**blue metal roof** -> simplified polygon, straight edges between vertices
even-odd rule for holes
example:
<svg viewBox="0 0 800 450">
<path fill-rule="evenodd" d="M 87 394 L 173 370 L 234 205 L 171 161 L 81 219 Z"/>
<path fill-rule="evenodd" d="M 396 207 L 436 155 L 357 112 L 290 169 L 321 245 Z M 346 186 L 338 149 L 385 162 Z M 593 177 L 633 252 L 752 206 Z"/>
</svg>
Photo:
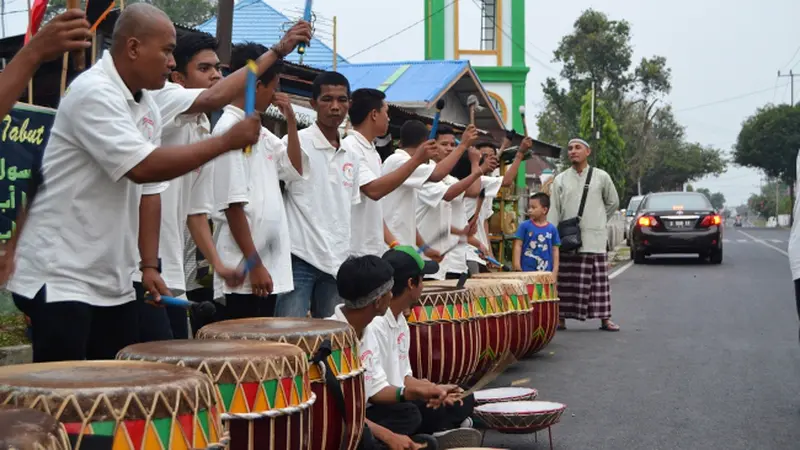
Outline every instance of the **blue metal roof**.
<svg viewBox="0 0 800 450">
<path fill-rule="evenodd" d="M 268 47 L 278 42 L 283 35 L 284 24 L 291 20 L 270 6 L 262 0 L 241 0 L 234 6 L 233 19 L 232 42 L 237 43 L 249 41 L 259 43 Z M 333 56 L 333 50 L 317 38 L 313 38 L 307 49 L 302 63 L 317 68 L 332 66 Z M 215 35 L 216 33 L 217 20 L 216 16 L 196 27 L 196 29 Z M 295 51 L 286 59 L 295 63 L 299 62 L 299 54 Z M 345 59 L 337 55 L 338 63 L 347 63 Z"/>
<path fill-rule="evenodd" d="M 420 61 L 348 64 L 338 65 L 337 70 L 348 78 L 353 90 L 361 88 L 376 88 L 384 90 L 388 101 L 393 103 L 414 102 L 424 102 L 429 103 L 434 100 L 469 67 L 469 62 L 464 60 L 447 60 L 445 61 Z"/>
</svg>

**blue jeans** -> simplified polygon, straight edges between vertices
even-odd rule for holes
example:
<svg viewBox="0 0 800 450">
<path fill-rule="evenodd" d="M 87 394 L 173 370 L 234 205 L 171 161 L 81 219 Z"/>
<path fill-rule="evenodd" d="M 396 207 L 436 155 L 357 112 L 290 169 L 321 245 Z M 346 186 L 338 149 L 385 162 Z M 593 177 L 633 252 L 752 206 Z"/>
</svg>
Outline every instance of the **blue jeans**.
<svg viewBox="0 0 800 450">
<path fill-rule="evenodd" d="M 336 281 L 334 277 L 320 270 L 292 254 L 291 260 L 293 276 L 294 290 L 288 293 L 278 294 L 274 311 L 276 317 L 306 317 L 310 308 L 313 318 L 327 318 L 333 315 L 336 307 L 340 302 Z"/>
</svg>

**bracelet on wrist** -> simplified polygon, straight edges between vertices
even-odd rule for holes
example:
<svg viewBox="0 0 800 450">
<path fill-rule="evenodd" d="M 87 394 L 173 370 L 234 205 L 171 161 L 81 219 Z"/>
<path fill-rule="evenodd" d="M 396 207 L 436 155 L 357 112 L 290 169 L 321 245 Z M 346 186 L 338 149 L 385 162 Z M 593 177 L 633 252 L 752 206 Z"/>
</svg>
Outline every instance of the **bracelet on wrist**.
<svg viewBox="0 0 800 450">
<path fill-rule="evenodd" d="M 390 249 L 392 249 L 398 246 L 399 244 L 399 243 L 396 239 L 389 244 Z"/>
</svg>

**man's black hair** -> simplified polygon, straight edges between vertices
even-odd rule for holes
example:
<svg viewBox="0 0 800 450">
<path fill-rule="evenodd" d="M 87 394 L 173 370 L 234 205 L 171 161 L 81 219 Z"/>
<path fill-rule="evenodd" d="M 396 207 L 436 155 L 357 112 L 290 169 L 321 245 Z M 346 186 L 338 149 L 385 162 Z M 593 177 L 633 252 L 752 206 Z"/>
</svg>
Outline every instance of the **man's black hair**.
<svg viewBox="0 0 800 450">
<path fill-rule="evenodd" d="M 416 276 L 418 277 L 400 275 L 398 278 L 399 274 L 395 274 L 394 280 L 394 284 L 392 288 L 392 293 L 394 297 L 398 297 L 404 293 L 408 288 L 408 280 L 411 280 L 413 286 L 417 286 L 418 284 L 423 282 L 423 275 Z"/>
<path fill-rule="evenodd" d="M 401 128 L 400 146 L 403 148 L 415 148 L 428 140 L 429 130 L 425 124 L 418 120 L 409 120 L 404 123 Z"/>
<path fill-rule="evenodd" d="M 352 96 L 352 103 L 349 110 L 350 120 L 353 126 L 357 126 L 363 123 L 373 110 L 380 111 L 384 105 L 385 93 L 376 89 L 364 88 L 353 91 Z"/>
<path fill-rule="evenodd" d="M 455 137 L 455 131 L 450 125 L 444 124 L 439 124 L 436 135 L 437 139 L 441 136 L 444 135 L 454 135 Z"/>
<path fill-rule="evenodd" d="M 374 255 L 367 255 L 359 257 L 350 257 L 342 263 L 337 274 L 337 287 L 339 296 L 346 301 L 356 301 L 368 295 L 385 283 L 393 279 L 394 271 L 392 266 L 381 258 Z"/>
<path fill-rule="evenodd" d="M 239 44 L 233 45 L 231 53 L 231 60 L 230 67 L 232 73 L 246 66 L 249 59 L 254 61 L 269 50 L 264 45 L 252 42 L 247 42 Z M 276 60 L 259 78 L 262 84 L 267 85 L 281 73 L 283 69 L 283 60 Z"/>
<path fill-rule="evenodd" d="M 549 210 L 550 206 L 550 198 L 546 193 L 542 192 L 538 192 L 530 196 L 530 200 L 537 200 L 541 206 Z"/>
<path fill-rule="evenodd" d="M 331 71 L 327 71 L 319 74 L 314 80 L 312 87 L 312 99 L 317 100 L 321 94 L 322 86 L 344 86 L 346 87 L 348 98 L 351 94 L 350 85 L 346 77 L 340 73 Z"/>
<path fill-rule="evenodd" d="M 496 153 L 499 148 L 494 142 L 490 141 L 486 140 L 488 141 L 481 141 L 476 144 L 475 143 L 475 148 L 479 150 L 483 148 L 489 147 L 493 149 Z"/>
<path fill-rule="evenodd" d="M 209 33 L 201 32 L 186 32 L 179 36 L 176 43 L 176 47 L 173 52 L 176 65 L 175 70 L 180 73 L 187 74 L 187 67 L 192 58 L 198 53 L 205 50 L 211 50 L 216 52 L 218 48 L 218 42 L 216 38 Z"/>
</svg>

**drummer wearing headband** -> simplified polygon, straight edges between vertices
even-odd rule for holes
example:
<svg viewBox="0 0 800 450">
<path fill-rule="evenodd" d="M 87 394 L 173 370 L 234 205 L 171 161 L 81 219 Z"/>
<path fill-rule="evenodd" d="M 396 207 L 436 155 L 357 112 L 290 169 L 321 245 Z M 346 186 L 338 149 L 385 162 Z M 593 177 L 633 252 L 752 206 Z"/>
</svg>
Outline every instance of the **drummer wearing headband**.
<svg viewBox="0 0 800 450">
<path fill-rule="evenodd" d="M 401 384 L 392 384 L 388 380 L 382 364 L 381 349 L 375 332 L 370 324 L 375 318 L 385 315 L 390 305 L 394 276 L 392 266 L 378 256 L 369 255 L 347 259 L 341 266 L 337 275 L 337 289 L 344 303 L 338 305 L 333 316 L 328 319 L 348 323 L 355 331 L 359 339 L 358 349 L 362 365 L 365 369 L 364 379 L 367 402 L 367 423 L 358 449 L 362 450 L 385 449 L 415 449 L 422 448 L 418 443 L 425 443 L 427 449 L 437 449 L 436 440 L 432 436 L 417 434 L 423 420 L 418 407 L 412 401 L 428 402 L 438 406 L 447 396 L 447 392 L 436 386 L 417 384 L 405 387 Z"/>
<path fill-rule="evenodd" d="M 428 381 L 415 378 L 412 372 L 409 353 L 411 332 L 405 318 L 406 313 L 419 298 L 422 292 L 424 275 L 435 274 L 439 269 L 438 264 L 432 261 L 424 261 L 413 247 L 405 246 L 398 246 L 383 255 L 382 259 L 390 264 L 394 270 L 394 282 L 390 306 L 384 315 L 375 319 L 369 327 L 374 333 L 378 342 L 381 357 L 380 364 L 386 373 L 387 379 L 390 385 L 410 387 L 437 387 L 449 393 L 444 407 L 431 408 L 421 401 L 413 402 L 419 410 L 422 417 L 422 423 L 419 432 L 433 435 L 441 448 L 472 447 L 479 447 L 483 438 L 480 432 L 472 428 L 471 414 L 474 406 L 474 397 L 471 395 L 459 401 L 463 391 L 458 385 L 436 385 Z"/>
</svg>

